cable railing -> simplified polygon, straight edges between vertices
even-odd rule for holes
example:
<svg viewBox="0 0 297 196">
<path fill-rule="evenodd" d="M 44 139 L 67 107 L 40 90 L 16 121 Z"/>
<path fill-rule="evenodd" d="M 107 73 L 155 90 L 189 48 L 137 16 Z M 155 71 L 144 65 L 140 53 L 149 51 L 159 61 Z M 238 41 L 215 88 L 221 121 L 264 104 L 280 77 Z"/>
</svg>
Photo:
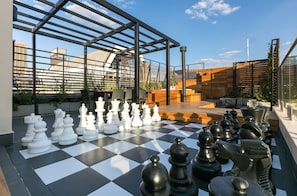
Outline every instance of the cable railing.
<svg viewBox="0 0 297 196">
<path fill-rule="evenodd" d="M 13 82 L 13 89 L 14 93 L 19 93 L 24 92 L 29 93 L 33 93 L 34 77 L 35 75 L 35 91 L 37 95 L 59 95 L 64 94 L 71 95 L 80 94 L 80 90 L 85 89 L 85 77 L 87 82 L 87 88 L 90 90 L 100 89 L 98 90 L 123 89 L 134 88 L 135 73 L 134 58 L 120 57 L 113 54 L 102 51 L 94 51 L 87 54 L 86 60 L 83 55 L 79 56 L 73 56 L 66 54 L 66 50 L 58 48 L 51 51 L 36 50 L 35 55 L 35 67 L 33 67 L 33 52 L 32 48 L 25 47 L 15 44 L 14 49 Z M 166 79 L 166 65 L 156 61 L 145 59 L 141 59 L 141 64 L 139 68 L 140 74 L 140 88 L 147 90 L 164 88 Z"/>
</svg>

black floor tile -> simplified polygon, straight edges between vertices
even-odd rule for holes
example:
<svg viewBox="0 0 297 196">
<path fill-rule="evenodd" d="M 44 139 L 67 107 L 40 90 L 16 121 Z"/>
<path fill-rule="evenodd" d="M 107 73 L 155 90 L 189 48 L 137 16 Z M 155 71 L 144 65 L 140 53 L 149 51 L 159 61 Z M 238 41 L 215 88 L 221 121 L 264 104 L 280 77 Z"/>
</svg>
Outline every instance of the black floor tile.
<svg viewBox="0 0 297 196">
<path fill-rule="evenodd" d="M 201 130 L 201 128 L 185 127 L 182 127 L 180 130 L 192 132 L 195 132 Z"/>
<path fill-rule="evenodd" d="M 54 152 L 48 153 L 46 153 L 46 154 L 31 158 L 28 159 L 28 163 L 31 165 L 33 169 L 36 169 L 53 163 L 66 159 L 71 157 L 71 156 L 63 151 L 59 150 Z"/>
<path fill-rule="evenodd" d="M 132 149 L 121 154 L 121 155 L 133 160 L 137 162 L 142 163 L 150 158 L 150 156 L 154 154 L 158 154 L 158 152 L 145 148 L 141 147 L 136 147 Z"/>
<path fill-rule="evenodd" d="M 119 141 L 120 140 L 110 137 L 103 137 L 105 138 L 101 138 L 97 140 L 91 141 L 90 143 L 94 144 L 100 147 L 106 146 L 107 145 L 112 144 Z"/>
<path fill-rule="evenodd" d="M 114 153 L 102 148 L 98 148 L 98 149 L 87 152 L 77 156 L 75 158 L 79 160 L 85 164 L 89 166 L 93 165 L 99 162 L 109 158 L 115 155 L 115 153 Z"/>
<path fill-rule="evenodd" d="M 150 141 L 152 140 L 149 138 L 148 138 L 141 136 L 136 136 L 134 137 L 129 138 L 125 140 L 123 140 L 134 144 L 135 144 L 139 145 Z"/>
<path fill-rule="evenodd" d="M 52 193 L 56 196 L 84 196 L 96 190 L 104 185 L 109 182 L 111 181 L 100 174 L 89 168 L 88 168 L 81 171 L 66 177 L 58 181 L 56 181 L 48 185 L 49 188 Z"/>
<path fill-rule="evenodd" d="M 171 143 L 175 143 L 176 137 L 177 136 L 171 135 L 164 135 L 160 137 L 157 139 L 159 140 L 165 141 Z M 185 139 L 181 137 L 180 137 L 178 138 Z"/>
<path fill-rule="evenodd" d="M 139 189 L 139 186 L 142 181 L 141 174 L 141 172 L 144 166 L 142 165 L 140 165 L 138 166 L 127 173 L 112 181 L 117 184 L 123 188 L 128 191 L 135 196 L 140 196 L 142 195 Z M 132 182 L 134 183 L 131 183 Z"/>
<path fill-rule="evenodd" d="M 52 144 L 59 148 L 61 149 L 69 147 L 74 146 L 78 144 L 80 144 L 86 142 L 78 138 L 77 140 L 78 141 L 74 143 L 69 145 L 61 145 L 57 142 L 56 142 Z"/>
<path fill-rule="evenodd" d="M 140 128 L 136 128 L 138 129 L 134 129 L 130 130 L 130 133 L 138 135 L 142 134 L 148 131 L 145 130 Z"/>
</svg>

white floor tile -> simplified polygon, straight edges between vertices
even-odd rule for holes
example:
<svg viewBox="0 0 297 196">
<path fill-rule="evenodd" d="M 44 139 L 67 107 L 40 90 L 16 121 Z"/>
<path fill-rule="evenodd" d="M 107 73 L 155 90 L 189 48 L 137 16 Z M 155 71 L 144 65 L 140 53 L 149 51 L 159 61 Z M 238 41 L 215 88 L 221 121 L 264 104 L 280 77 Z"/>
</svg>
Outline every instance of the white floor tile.
<svg viewBox="0 0 297 196">
<path fill-rule="evenodd" d="M 88 196 L 110 196 L 115 195 L 128 196 L 132 196 L 132 194 L 128 192 L 127 191 L 116 184 L 112 182 L 110 182 L 99 189 L 87 195 Z"/>
<path fill-rule="evenodd" d="M 273 155 L 272 158 L 272 166 L 274 169 L 278 169 L 281 170 L 282 169 L 279 157 L 278 155 Z"/>
<path fill-rule="evenodd" d="M 172 129 L 177 130 L 184 127 L 185 126 L 173 124 L 169 124 L 164 126 L 161 128 Z"/>
<path fill-rule="evenodd" d="M 206 125 L 195 123 L 190 123 L 184 127 L 196 128 L 200 128 L 201 129 L 206 126 Z"/>
<path fill-rule="evenodd" d="M 233 161 L 229 160 L 228 163 L 224 164 L 221 164 L 221 169 L 222 167 L 221 171 L 224 172 L 228 171 L 232 169 L 234 164 Z"/>
<path fill-rule="evenodd" d="M 36 169 L 35 170 L 35 171 L 37 174 L 46 185 L 65 177 L 84 169 L 88 167 L 81 162 L 72 157 L 71 158 L 60 161 L 43 167 Z"/>
<path fill-rule="evenodd" d="M 20 150 L 21 155 L 26 159 L 29 159 L 30 158 L 39 156 L 45 154 L 59 150 L 59 148 L 54 145 L 51 145 L 51 148 L 48 150 L 44 152 L 40 153 L 36 153 L 32 154 L 28 152 L 28 149 Z"/>
<path fill-rule="evenodd" d="M 156 139 L 165 135 L 166 135 L 166 134 L 158 132 L 148 132 L 141 134 L 141 136 L 146 137 L 152 139 Z"/>
<path fill-rule="evenodd" d="M 197 151 L 200 149 L 198 145 L 197 146 L 197 141 L 199 140 L 196 139 L 188 138 L 184 138 L 186 139 L 182 140 L 182 143 L 188 147 L 188 148 L 197 149 Z"/>
<path fill-rule="evenodd" d="M 92 166 L 90 167 L 93 169 L 104 176 L 111 180 L 113 180 L 118 177 L 128 172 L 132 169 L 139 165 L 139 163 L 124 157 L 120 155 L 117 155 L 110 158 Z"/>
<path fill-rule="evenodd" d="M 122 133 L 118 133 L 116 134 L 110 135 L 110 137 L 121 140 L 124 140 L 135 136 L 137 135 L 125 132 L 120 132 Z"/>
<path fill-rule="evenodd" d="M 171 132 L 170 131 L 169 135 L 173 135 L 177 137 L 184 137 L 185 138 L 190 136 L 194 133 L 193 132 L 178 130 L 176 130 Z"/>
<path fill-rule="evenodd" d="M 198 191 L 198 195 L 201 196 L 209 196 L 209 192 L 202 190 L 204 189 L 199 189 Z"/>
<path fill-rule="evenodd" d="M 277 146 L 275 138 L 271 138 L 271 146 Z"/>
<path fill-rule="evenodd" d="M 277 188 L 276 191 L 276 192 L 275 196 L 287 196 L 287 194 L 285 190 L 282 190 Z"/>
<path fill-rule="evenodd" d="M 107 150 L 108 150 L 117 154 L 120 154 L 129 150 L 136 147 L 137 145 L 123 141 L 121 141 L 102 147 Z"/>
<path fill-rule="evenodd" d="M 73 146 L 69 147 L 63 149 L 63 151 L 71 155 L 72 156 L 76 156 L 92 150 L 99 148 L 99 147 L 93 144 L 86 142 Z"/>
<path fill-rule="evenodd" d="M 159 140 L 154 140 L 150 141 L 139 146 L 149 149 L 160 152 L 164 152 L 166 149 L 170 148 L 171 144 L 172 145 L 171 143 Z"/>
</svg>

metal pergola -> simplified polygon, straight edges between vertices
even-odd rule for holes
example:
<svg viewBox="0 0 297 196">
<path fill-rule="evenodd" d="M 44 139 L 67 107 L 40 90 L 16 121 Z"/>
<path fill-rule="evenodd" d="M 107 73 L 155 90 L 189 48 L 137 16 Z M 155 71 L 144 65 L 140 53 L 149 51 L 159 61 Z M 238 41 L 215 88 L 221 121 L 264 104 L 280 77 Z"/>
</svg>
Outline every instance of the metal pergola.
<svg viewBox="0 0 297 196">
<path fill-rule="evenodd" d="M 36 62 L 36 35 L 44 36 L 80 45 L 84 47 L 85 65 L 85 82 L 87 76 L 86 72 L 87 68 L 87 61 L 86 56 L 87 52 L 87 48 L 92 48 L 122 55 L 133 55 L 135 64 L 135 82 L 134 86 L 136 90 L 134 101 L 138 102 L 139 94 L 139 55 L 166 50 L 166 57 L 167 105 L 169 105 L 170 79 L 170 49 L 181 45 L 176 41 L 152 27 L 115 6 L 104 0 L 90 0 L 86 1 L 72 0 L 37 0 L 39 6 L 34 6 L 32 1 L 22 1 L 14 0 L 14 5 L 17 9 L 17 20 L 13 22 L 13 28 L 32 33 L 33 63 L 33 80 L 35 82 Z M 35 83 L 33 82 L 33 94 L 36 95 L 35 88 Z"/>
</svg>

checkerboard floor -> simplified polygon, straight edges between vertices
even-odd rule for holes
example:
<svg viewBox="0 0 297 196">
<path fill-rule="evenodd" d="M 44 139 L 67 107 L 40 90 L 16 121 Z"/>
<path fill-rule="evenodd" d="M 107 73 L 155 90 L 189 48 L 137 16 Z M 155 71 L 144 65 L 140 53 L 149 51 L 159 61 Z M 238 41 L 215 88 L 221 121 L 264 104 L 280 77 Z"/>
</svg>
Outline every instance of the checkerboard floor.
<svg viewBox="0 0 297 196">
<path fill-rule="evenodd" d="M 133 128 L 128 132 L 121 132 L 111 135 L 106 135 L 99 133 L 98 139 L 90 141 L 84 141 L 81 136 L 75 144 L 67 146 L 62 146 L 57 143 L 53 143 L 49 151 L 39 154 L 29 154 L 26 148 L 21 147 L 20 143 L 7 147 L 7 151 L 31 195 L 88 195 L 93 196 L 98 195 L 102 196 L 107 195 L 141 195 L 139 189 L 139 185 L 141 181 L 141 172 L 144 166 L 149 163 L 149 157 L 156 153 L 160 158 L 160 162 L 169 170 L 171 166 L 168 161 L 170 147 L 175 141 L 176 136 L 182 138 L 182 143 L 188 147 L 189 151 L 188 159 L 192 159 L 196 155 L 198 150 L 197 141 L 197 136 L 204 125 L 195 123 L 184 123 L 173 121 L 163 121 L 149 126 L 145 126 L 138 128 Z M 279 142 L 273 137 L 272 144 L 273 157 L 272 170 L 272 180 L 277 189 L 276 196 L 290 195 L 295 191 L 286 188 L 291 187 L 296 187 L 296 182 L 294 177 L 281 178 L 284 171 L 291 173 L 284 168 L 279 153 L 282 153 L 282 149 L 277 148 Z M 198 183 L 199 189 L 199 195 L 209 195 L 206 188 L 207 183 Z M 222 172 L 230 170 L 233 164 L 230 160 L 227 164 L 222 165 Z M 191 174 L 191 164 L 188 168 Z"/>
</svg>

